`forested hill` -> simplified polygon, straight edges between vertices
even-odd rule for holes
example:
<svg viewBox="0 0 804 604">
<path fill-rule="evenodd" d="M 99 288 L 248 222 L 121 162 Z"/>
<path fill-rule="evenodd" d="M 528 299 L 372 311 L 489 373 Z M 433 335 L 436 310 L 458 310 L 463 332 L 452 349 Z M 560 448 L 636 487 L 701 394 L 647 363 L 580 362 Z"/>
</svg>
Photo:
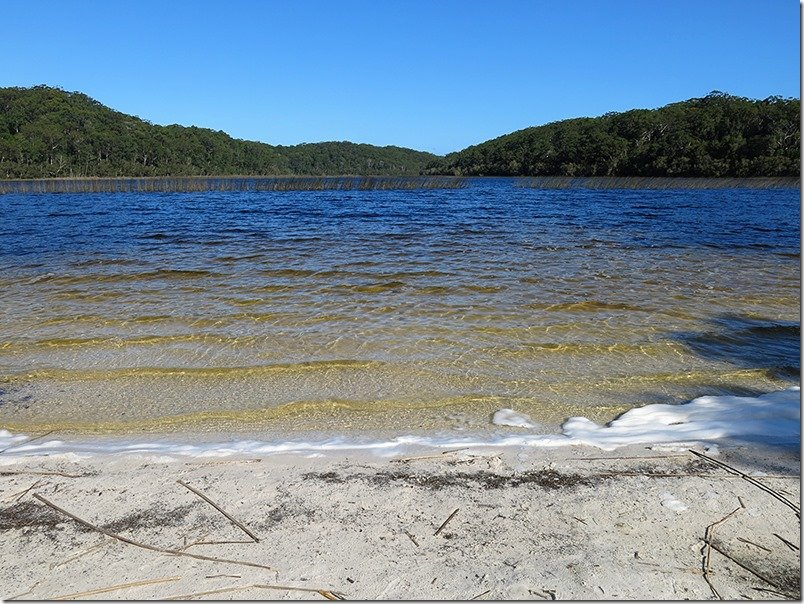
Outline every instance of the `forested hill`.
<svg viewBox="0 0 804 604">
<path fill-rule="evenodd" d="M 506 176 L 701 176 L 705 177 L 800 176 L 800 100 L 775 97 L 755 101 L 718 92 L 652 110 L 638 109 L 591 118 L 570 119 L 521 130 L 443 157 L 400 147 L 331 142 L 283 146 L 234 139 L 222 131 L 175 125 L 161 126 L 109 109 L 84 94 L 42 86 L 31 88 L 0 88 L 0 178 L 36 178 L 82 176 L 306 175 L 399 175 L 438 174 Z"/>
<path fill-rule="evenodd" d="M 29 178 L 81 176 L 285 175 L 418 175 L 426 165 L 439 157 L 433 154 L 392 146 L 383 147 L 345 142 L 333 142 L 280 146 L 234 139 L 222 131 L 175 125 L 161 126 L 112 110 L 83 94 L 42 86 L 31 88 L 0 88 L 0 178 Z"/>
<path fill-rule="evenodd" d="M 715 91 L 703 98 L 692 99 L 652 110 L 638 109 L 591 118 L 570 119 L 518 131 L 448 155 L 430 165 L 426 172 L 432 174 L 523 176 L 561 175 L 572 176 L 664 176 L 709 177 L 800 176 L 800 100 L 772 97 L 762 100 L 753 100 L 729 95 Z"/>
</svg>

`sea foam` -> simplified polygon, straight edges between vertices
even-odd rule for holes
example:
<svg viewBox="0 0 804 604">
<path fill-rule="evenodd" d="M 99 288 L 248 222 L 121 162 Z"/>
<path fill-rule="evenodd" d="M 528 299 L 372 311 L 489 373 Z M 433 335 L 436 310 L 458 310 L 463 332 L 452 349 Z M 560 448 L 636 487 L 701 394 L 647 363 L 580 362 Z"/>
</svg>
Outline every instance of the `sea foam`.
<svg viewBox="0 0 804 604">
<path fill-rule="evenodd" d="M 28 440 L 25 436 L 0 430 L 0 463 L 10 463 L 21 456 L 56 455 L 80 456 L 104 454 L 142 455 L 164 459 L 179 457 L 216 457 L 234 455 L 298 454 L 312 456 L 345 451 L 360 451 L 381 456 L 395 456 L 415 448 L 494 447 L 556 447 L 572 445 L 584 445 L 610 450 L 629 445 L 718 444 L 741 442 L 761 443 L 800 448 L 800 387 L 791 388 L 754 397 L 704 396 L 680 405 L 654 404 L 630 410 L 605 426 L 583 417 L 572 417 L 562 425 L 562 433 L 553 435 L 529 433 L 535 426 L 528 418 L 510 409 L 503 409 L 494 414 L 493 422 L 502 427 L 518 428 L 509 434 L 498 434 L 492 437 L 452 436 L 400 436 L 387 440 L 336 437 L 315 441 L 300 440 L 271 442 L 252 440 L 189 444 L 170 442 L 134 442 L 129 440 L 97 441 Z"/>
</svg>

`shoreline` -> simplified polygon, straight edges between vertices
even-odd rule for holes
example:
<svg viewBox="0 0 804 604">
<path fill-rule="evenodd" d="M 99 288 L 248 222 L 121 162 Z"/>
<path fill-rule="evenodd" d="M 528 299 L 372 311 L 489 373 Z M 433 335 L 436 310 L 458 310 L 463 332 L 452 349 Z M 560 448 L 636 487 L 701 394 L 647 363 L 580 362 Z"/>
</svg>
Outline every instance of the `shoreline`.
<svg viewBox="0 0 804 604">
<path fill-rule="evenodd" d="M 359 190 L 461 189 L 471 185 L 471 181 L 510 181 L 512 188 L 605 190 L 614 189 L 658 190 L 665 189 L 800 189 L 801 178 L 793 176 L 710 177 L 636 176 L 475 176 L 450 174 L 394 175 L 185 175 L 97 177 L 89 176 L 75 176 L 23 179 L 0 179 L 0 194 L 61 193 L 81 193 L 239 191 Z"/>
<path fill-rule="evenodd" d="M 306 455 L 365 453 L 383 457 L 404 455 L 417 450 L 440 451 L 457 448 L 478 447 L 496 450 L 509 449 L 553 449 L 576 446 L 589 446 L 604 451 L 613 451 L 625 446 L 688 446 L 724 443 L 729 445 L 772 443 L 781 447 L 800 449 L 800 386 L 794 386 L 752 397 L 727 395 L 699 397 L 681 404 L 650 404 L 628 410 L 605 424 L 598 424 L 585 417 L 571 417 L 565 420 L 557 433 L 544 432 L 544 426 L 524 414 L 511 409 L 497 409 L 485 430 L 404 432 L 376 429 L 327 432 L 307 430 L 287 434 L 273 429 L 261 430 L 257 427 L 238 431 L 212 425 L 205 430 L 92 433 L 57 430 L 28 434 L 12 433 L 0 426 L 0 465 L 28 456 L 47 456 L 67 453 L 86 456 L 121 453 L 140 453 L 184 458 L 287 454 Z"/>
<path fill-rule="evenodd" d="M 800 446 L 759 435 L 780 423 L 753 423 L 754 429 L 701 442 L 632 443 L 606 447 L 564 439 L 563 446 L 535 446 L 531 443 L 464 443 L 460 446 L 409 441 L 397 448 L 268 448 L 255 446 L 215 450 L 185 443 L 170 450 L 156 446 L 85 450 L 32 441 L 0 454 L 0 536 L 11 555 L 0 571 L 0 599 L 15 599 L 427 599 L 637 599 L 800 599 Z M 796 388 L 747 400 L 775 417 L 779 402 L 797 403 L 800 391 Z M 705 403 L 729 403 L 737 426 L 743 418 L 737 397 L 703 397 Z M 676 407 L 694 424 L 697 400 Z M 628 413 L 601 430 L 614 430 L 633 419 Z M 641 412 L 656 421 L 658 408 Z M 684 426 L 664 417 L 666 426 Z"/>
<path fill-rule="evenodd" d="M 715 458 L 703 449 L 631 446 L 607 453 L 584 445 L 549 449 L 464 449 L 390 458 L 342 452 L 314 458 L 297 455 L 237 455 L 224 458 L 166 458 L 146 454 L 26 457 L 0 468 L 0 529 L 7 551 L 15 553 L 0 571 L 0 596 L 4 599 L 100 598 L 119 599 L 412 599 L 710 599 L 714 598 L 793 599 L 800 597 L 800 521 L 796 514 L 800 491 L 798 451 L 784 455 L 746 445 L 725 446 Z M 712 458 L 744 473 L 751 481 L 717 465 Z M 217 509 L 185 485 L 205 495 Z"/>
</svg>

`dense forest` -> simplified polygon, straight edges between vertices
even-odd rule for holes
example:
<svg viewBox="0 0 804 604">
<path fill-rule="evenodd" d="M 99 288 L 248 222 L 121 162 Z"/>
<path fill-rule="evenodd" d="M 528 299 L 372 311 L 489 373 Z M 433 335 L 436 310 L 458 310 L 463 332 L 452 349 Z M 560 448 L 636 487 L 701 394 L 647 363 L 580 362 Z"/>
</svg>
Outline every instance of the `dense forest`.
<svg viewBox="0 0 804 604">
<path fill-rule="evenodd" d="M 434 161 L 425 171 L 430 174 L 521 176 L 563 175 L 568 176 L 660 176 L 717 177 L 800 176 L 800 100 L 775 97 L 759 100 L 737 97 L 715 91 L 703 98 L 692 99 L 652 110 L 638 109 L 591 118 L 571 119 L 525 129 L 476 145 Z"/>
<path fill-rule="evenodd" d="M 235 139 L 221 131 L 175 125 L 161 126 L 109 109 L 84 94 L 43 86 L 28 88 L 0 88 L 0 178 L 250 175 L 411 175 L 506 176 L 776 177 L 800 175 L 800 100 L 775 97 L 755 101 L 718 92 L 652 110 L 638 109 L 591 118 L 569 119 L 514 132 L 443 157 L 414 150 L 390 146 L 383 147 L 347 142 L 329 142 L 282 146 Z"/>
<path fill-rule="evenodd" d="M 221 131 L 175 125 L 161 126 L 112 110 L 83 94 L 44 86 L 31 88 L 0 88 L 0 178 L 27 178 L 93 176 L 294 175 L 418 175 L 426 165 L 438 157 L 432 154 L 393 146 L 382 147 L 348 142 L 333 142 L 280 146 L 234 139 Z"/>
</svg>

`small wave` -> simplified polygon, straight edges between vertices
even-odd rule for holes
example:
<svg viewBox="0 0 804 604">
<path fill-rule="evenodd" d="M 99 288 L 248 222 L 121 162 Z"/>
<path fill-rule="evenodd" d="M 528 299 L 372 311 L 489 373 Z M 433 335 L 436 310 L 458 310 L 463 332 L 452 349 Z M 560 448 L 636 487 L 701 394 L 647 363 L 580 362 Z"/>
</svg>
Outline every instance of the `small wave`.
<svg viewBox="0 0 804 604">
<path fill-rule="evenodd" d="M 220 318 L 207 318 L 170 315 L 148 315 L 120 318 L 97 315 L 61 315 L 41 320 L 39 326 L 50 326 L 80 324 L 98 327 L 122 327 L 139 324 L 156 324 L 171 323 L 197 327 L 213 327 L 223 323 Z"/>
<path fill-rule="evenodd" d="M 482 293 L 498 293 L 506 290 L 505 286 L 492 286 L 470 285 L 465 285 L 465 289 L 473 292 Z"/>
<path fill-rule="evenodd" d="M 72 262 L 69 265 L 76 268 L 82 268 L 96 266 L 133 266 L 144 265 L 145 261 L 123 258 L 97 258 Z"/>
<path fill-rule="evenodd" d="M 126 292 L 112 291 L 101 291 L 97 292 L 77 290 L 69 290 L 71 291 L 60 292 L 53 295 L 54 299 L 71 300 L 93 302 L 103 302 L 101 301 L 116 299 L 130 295 Z"/>
<path fill-rule="evenodd" d="M 221 274 L 206 270 L 192 269 L 159 269 L 140 273 L 120 273 L 108 274 L 104 273 L 71 275 L 59 275 L 51 273 L 37 278 L 36 282 L 44 282 L 62 285 L 74 285 L 88 283 L 106 283 L 129 282 L 157 280 L 177 280 L 221 277 Z"/>
<path fill-rule="evenodd" d="M 455 288 L 448 286 L 439 286 L 435 285 L 433 286 L 425 286 L 416 288 L 412 293 L 416 295 L 434 295 L 438 296 L 447 295 L 451 294 L 455 292 Z"/>
<path fill-rule="evenodd" d="M 52 338 L 33 341 L 8 341 L 0 342 L 0 351 L 12 351 L 16 352 L 30 350 L 58 348 L 122 348 L 146 346 L 161 346 L 179 343 L 219 344 L 230 348 L 240 345 L 248 345 L 264 341 L 261 336 L 228 336 L 213 334 L 198 333 L 194 334 L 153 335 L 126 338 L 121 337 Z"/>
<path fill-rule="evenodd" d="M 537 356 L 546 355 L 597 356 L 603 354 L 617 354 L 621 355 L 638 354 L 654 357 L 666 354 L 682 355 L 687 351 L 682 344 L 672 341 L 664 341 L 662 342 L 638 343 L 617 342 L 613 343 L 583 342 L 527 342 L 512 348 L 496 349 L 489 349 L 490 354 L 500 353 L 509 356 Z"/>
<path fill-rule="evenodd" d="M 291 269 L 287 268 L 285 269 L 268 269 L 260 270 L 258 274 L 271 277 L 287 277 L 291 278 L 298 277 L 304 278 L 314 276 L 318 271 L 306 269 Z"/>
<path fill-rule="evenodd" d="M 544 310 L 550 312 L 588 312 L 611 311 L 653 312 L 653 308 L 637 306 L 625 303 L 611 302 L 607 302 L 595 300 L 588 300 L 584 301 L 557 303 L 548 304 L 546 303 L 531 303 L 524 307 L 533 310 Z"/>
<path fill-rule="evenodd" d="M 382 293 L 382 292 L 398 290 L 404 288 L 407 284 L 401 281 L 391 281 L 387 282 L 363 285 L 350 286 L 350 288 L 359 293 Z"/>
<path fill-rule="evenodd" d="M 297 362 L 247 366 L 203 367 L 135 367 L 103 370 L 81 369 L 70 370 L 66 369 L 44 369 L 3 376 L 5 380 L 14 381 L 27 380 L 88 381 L 113 380 L 131 378 L 153 378 L 176 377 L 203 378 L 233 378 L 264 375 L 279 372 L 304 372 L 349 369 L 354 370 L 375 368 L 384 364 L 380 361 L 368 360 L 337 359 L 328 360 Z"/>
</svg>

